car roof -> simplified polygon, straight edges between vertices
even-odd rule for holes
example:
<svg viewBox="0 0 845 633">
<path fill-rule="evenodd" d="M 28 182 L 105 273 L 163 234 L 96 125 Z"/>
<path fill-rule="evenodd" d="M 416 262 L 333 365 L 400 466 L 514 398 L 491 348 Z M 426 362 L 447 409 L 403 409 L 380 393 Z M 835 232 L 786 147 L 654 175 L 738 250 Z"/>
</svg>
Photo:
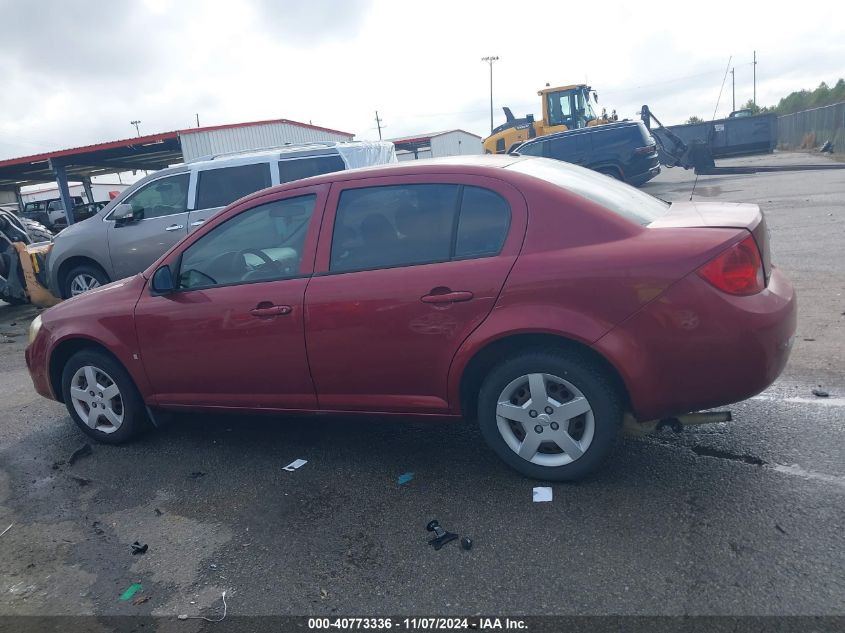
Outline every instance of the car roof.
<svg viewBox="0 0 845 633">
<path fill-rule="evenodd" d="M 249 198 L 272 192 L 293 189 L 301 187 L 366 178 L 390 177 L 407 175 L 438 174 L 493 175 L 516 162 L 533 158 L 509 155 L 465 155 L 440 158 L 415 160 L 357 168 L 329 173 L 284 183 L 252 194 Z"/>
</svg>

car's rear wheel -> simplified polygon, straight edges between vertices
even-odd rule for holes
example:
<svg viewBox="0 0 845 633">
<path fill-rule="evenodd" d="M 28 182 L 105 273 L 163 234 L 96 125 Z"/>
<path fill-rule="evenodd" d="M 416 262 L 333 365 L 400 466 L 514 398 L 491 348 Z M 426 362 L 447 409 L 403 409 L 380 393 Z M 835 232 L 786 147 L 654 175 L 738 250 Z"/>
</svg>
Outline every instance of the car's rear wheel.
<svg viewBox="0 0 845 633">
<path fill-rule="evenodd" d="M 83 264 L 73 268 L 66 276 L 64 281 L 63 294 L 64 298 L 69 298 L 78 295 L 105 284 L 109 282 L 108 277 L 99 267 L 87 264 Z"/>
<path fill-rule="evenodd" d="M 603 168 L 598 170 L 600 174 L 601 173 L 607 176 L 616 180 L 622 181 L 623 179 L 621 174 L 618 169 L 612 168 Z"/>
<path fill-rule="evenodd" d="M 515 470 L 529 477 L 553 481 L 577 480 L 595 471 L 612 451 L 620 432 L 624 410 L 622 397 L 603 369 L 590 359 L 576 353 L 534 351 L 511 357 L 493 368 L 483 383 L 479 395 L 479 422 L 483 436 L 494 451 Z"/>
<path fill-rule="evenodd" d="M 65 403 L 70 415 L 83 432 L 100 442 L 117 444 L 127 441 L 148 427 L 148 420 L 144 404 L 128 372 L 114 359 L 105 353 L 95 350 L 82 350 L 71 357 L 64 368 L 62 376 L 62 390 Z"/>
</svg>

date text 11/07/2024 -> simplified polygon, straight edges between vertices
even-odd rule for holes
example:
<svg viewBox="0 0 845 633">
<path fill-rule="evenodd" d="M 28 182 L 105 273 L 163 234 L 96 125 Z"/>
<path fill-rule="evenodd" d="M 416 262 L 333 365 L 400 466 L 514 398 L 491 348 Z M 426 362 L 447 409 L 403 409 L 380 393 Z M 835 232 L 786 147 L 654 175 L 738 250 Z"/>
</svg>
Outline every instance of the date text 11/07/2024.
<svg viewBox="0 0 845 633">
<path fill-rule="evenodd" d="M 308 626 L 309 630 L 381 630 L 438 631 L 458 630 L 491 631 L 510 630 L 514 631 L 527 630 L 527 624 L 524 620 L 512 618 L 484 617 L 465 618 L 421 617 L 392 618 L 386 617 L 369 618 L 363 617 L 352 617 L 350 618 L 308 618 Z"/>
</svg>

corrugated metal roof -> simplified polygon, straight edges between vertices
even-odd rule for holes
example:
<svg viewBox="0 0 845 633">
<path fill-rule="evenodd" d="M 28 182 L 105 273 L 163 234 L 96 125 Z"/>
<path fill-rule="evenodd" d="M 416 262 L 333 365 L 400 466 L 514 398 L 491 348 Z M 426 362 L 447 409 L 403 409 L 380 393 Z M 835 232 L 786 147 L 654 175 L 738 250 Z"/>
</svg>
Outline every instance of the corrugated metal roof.
<svg viewBox="0 0 845 633">
<path fill-rule="evenodd" d="M 402 143 L 417 143 L 427 141 L 434 137 L 457 132 L 461 132 L 482 140 L 482 137 L 472 133 L 467 132 L 461 129 L 453 129 L 449 130 L 427 133 L 425 133 L 415 136 L 385 139 L 395 144 Z"/>
<path fill-rule="evenodd" d="M 167 140 L 173 140 L 183 135 L 218 130 L 232 129 L 273 124 L 284 124 L 345 136 L 352 138 L 354 134 L 285 119 L 268 120 L 192 128 L 135 137 L 59 150 L 15 158 L 0 160 L 0 167 L 45 161 L 54 158 L 64 157 L 96 151 L 151 144 L 157 144 Z"/>
</svg>

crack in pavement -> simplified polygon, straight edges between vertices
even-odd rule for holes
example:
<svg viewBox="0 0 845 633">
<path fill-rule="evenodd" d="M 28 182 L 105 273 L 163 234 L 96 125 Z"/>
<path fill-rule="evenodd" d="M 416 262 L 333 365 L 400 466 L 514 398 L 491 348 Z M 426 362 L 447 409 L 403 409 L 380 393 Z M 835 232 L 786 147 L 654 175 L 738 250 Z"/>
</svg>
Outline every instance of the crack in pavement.
<svg viewBox="0 0 845 633">
<path fill-rule="evenodd" d="M 696 446 L 685 447 L 697 455 L 742 462 L 753 465 L 760 466 L 768 465 L 766 461 L 753 455 L 732 453 L 732 452 L 705 446 L 696 445 Z"/>
</svg>

